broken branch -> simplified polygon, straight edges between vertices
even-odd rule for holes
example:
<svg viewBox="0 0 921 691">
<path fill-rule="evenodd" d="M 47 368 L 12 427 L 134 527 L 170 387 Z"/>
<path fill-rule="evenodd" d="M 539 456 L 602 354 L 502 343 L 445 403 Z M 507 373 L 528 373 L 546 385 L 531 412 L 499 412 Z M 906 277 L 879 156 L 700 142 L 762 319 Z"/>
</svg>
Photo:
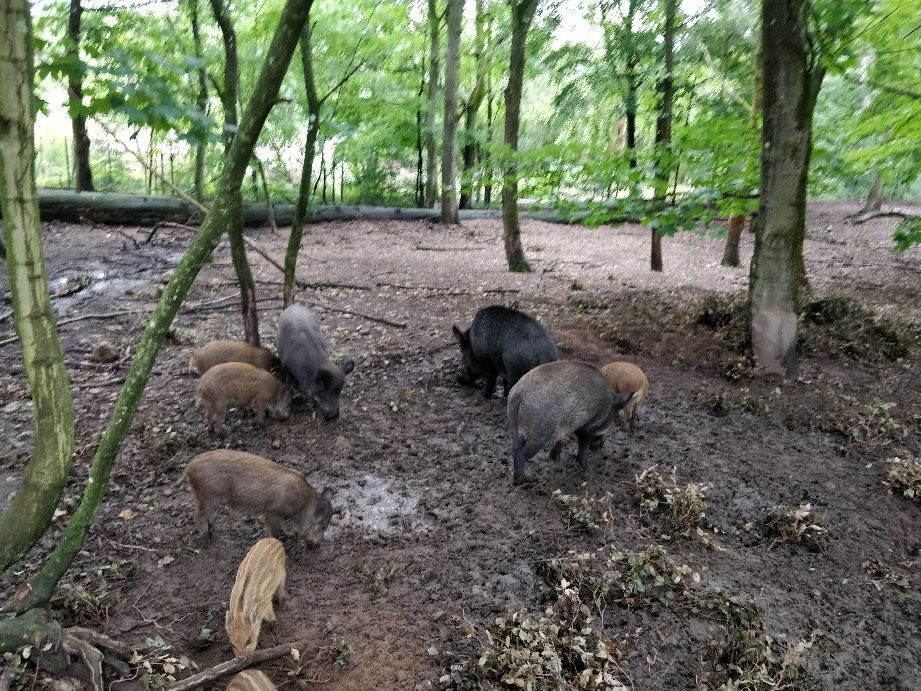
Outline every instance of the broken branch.
<svg viewBox="0 0 921 691">
<path fill-rule="evenodd" d="M 169 691 L 190 691 L 198 687 L 203 687 L 216 680 L 243 670 L 255 664 L 274 659 L 290 654 L 292 650 L 304 645 L 306 641 L 300 641 L 293 643 L 288 643 L 261 650 L 254 651 L 237 657 L 231 660 L 220 663 L 185 679 L 177 681 L 168 687 Z"/>
</svg>

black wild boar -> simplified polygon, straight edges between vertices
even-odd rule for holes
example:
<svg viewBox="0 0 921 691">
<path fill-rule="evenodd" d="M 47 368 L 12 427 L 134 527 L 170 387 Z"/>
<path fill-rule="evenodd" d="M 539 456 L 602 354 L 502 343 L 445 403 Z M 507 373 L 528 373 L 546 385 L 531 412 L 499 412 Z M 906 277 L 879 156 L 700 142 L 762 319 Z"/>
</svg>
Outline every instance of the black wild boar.
<svg viewBox="0 0 921 691">
<path fill-rule="evenodd" d="M 339 399 L 346 377 L 354 368 L 354 362 L 350 359 L 340 367 L 330 360 L 328 344 L 313 313 L 301 305 L 291 305 L 282 312 L 279 325 L 278 344 L 279 357 L 286 375 L 295 381 L 300 389 L 307 393 L 326 420 L 335 420 L 339 415 Z"/>
<path fill-rule="evenodd" d="M 497 377 L 502 374 L 506 396 L 522 376 L 539 365 L 556 361 L 558 357 L 558 350 L 546 328 L 538 321 L 526 314 L 516 310 L 497 305 L 484 308 L 477 312 L 469 329 L 462 331 L 457 325 L 453 325 L 453 332 L 459 344 L 463 359 L 464 370 L 459 379 L 461 383 L 473 384 L 478 377 L 485 381 L 484 396 L 488 398 L 493 395 Z"/>
<path fill-rule="evenodd" d="M 517 485 L 523 482 L 526 463 L 539 451 L 550 448 L 551 459 L 559 459 L 562 443 L 574 433 L 578 442 L 577 460 L 584 470 L 587 466 L 586 456 L 590 442 L 601 437 L 610 426 L 615 416 L 632 398 L 633 393 L 615 394 L 599 370 L 584 362 L 562 361 L 538 366 L 523 376 L 513 388 L 508 398 L 507 413 L 509 430 L 511 435 L 514 469 L 513 483 Z"/>
</svg>

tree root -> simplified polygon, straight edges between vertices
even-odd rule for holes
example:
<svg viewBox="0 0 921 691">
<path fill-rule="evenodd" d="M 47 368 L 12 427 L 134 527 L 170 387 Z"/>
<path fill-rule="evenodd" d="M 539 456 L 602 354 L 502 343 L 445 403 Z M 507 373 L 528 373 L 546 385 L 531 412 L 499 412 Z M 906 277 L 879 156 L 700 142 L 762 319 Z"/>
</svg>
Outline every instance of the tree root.
<svg viewBox="0 0 921 691">
<path fill-rule="evenodd" d="M 198 687 L 207 687 L 209 683 L 228 675 L 241 671 L 255 664 L 287 655 L 294 649 L 298 649 L 304 645 L 304 641 L 296 641 L 248 653 L 220 663 L 185 679 L 177 681 L 170 685 L 169 691 L 190 691 Z"/>
<path fill-rule="evenodd" d="M 43 609 L 32 609 L 21 615 L 0 622 L 0 651 L 12 651 L 31 646 L 35 652 L 28 658 L 38 666 L 57 670 L 62 673 L 68 673 L 66 658 L 60 659 L 60 654 L 78 658 L 86 668 L 88 675 L 85 680 L 96 691 L 104 691 L 103 662 L 124 677 L 130 676 L 131 670 L 127 663 L 133 653 L 131 648 L 101 633 L 80 627 L 63 628 Z"/>
</svg>

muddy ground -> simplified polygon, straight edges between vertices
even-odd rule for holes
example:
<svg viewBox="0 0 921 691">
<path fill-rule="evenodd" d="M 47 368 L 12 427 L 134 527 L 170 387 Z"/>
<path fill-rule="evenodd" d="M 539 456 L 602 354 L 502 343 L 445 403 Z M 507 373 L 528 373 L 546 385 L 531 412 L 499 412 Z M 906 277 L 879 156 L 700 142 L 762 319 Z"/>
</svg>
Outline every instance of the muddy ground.
<svg viewBox="0 0 921 691">
<path fill-rule="evenodd" d="M 554 596 L 541 565 L 571 550 L 592 550 L 607 542 L 633 552 L 660 543 L 675 565 L 688 565 L 690 591 L 725 602 L 754 603 L 757 641 L 776 655 L 764 674 L 801 689 L 921 689 L 921 506 L 884 485 L 890 457 L 921 456 L 921 321 L 921 250 L 893 255 L 889 218 L 854 227 L 842 219 L 858 205 L 817 203 L 810 208 L 805 254 L 814 310 L 804 324 L 804 355 L 798 379 L 786 381 L 753 372 L 742 355 L 738 317 L 730 297 L 746 288 L 748 270 L 720 267 L 723 239 L 708 231 L 664 240 L 665 273 L 648 272 L 648 231 L 636 226 L 590 230 L 526 221 L 522 233 L 534 274 L 508 274 L 501 253 L 501 222 L 478 220 L 452 229 L 426 223 L 332 223 L 312 226 L 304 239 L 298 274 L 316 287 L 300 291 L 298 300 L 314 305 L 338 358 L 357 360 L 343 394 L 342 417 L 328 424 L 303 405 L 292 419 L 260 427 L 248 413 L 231 412 L 223 439 L 209 435 L 192 399 L 196 382 L 187 365 L 191 348 L 212 339 L 242 337 L 228 248 L 223 242 L 199 276 L 161 354 L 85 550 L 63 581 L 54 604 L 60 619 L 96 628 L 138 647 L 152 662 L 185 655 L 202 668 L 232 656 L 222 622 L 236 566 L 263 529 L 256 520 L 221 513 L 214 546 L 202 549 L 192 531 L 193 501 L 180 476 L 191 456 L 224 446 L 265 455 L 304 473 L 314 487 L 334 489 L 337 514 L 321 548 L 301 549 L 289 539 L 288 596 L 277 625 L 264 628 L 260 646 L 307 638 L 300 662 L 283 658 L 261 667 L 284 688 L 363 689 L 438 688 L 447 667 L 481 651 L 460 629 L 462 620 L 480 627 L 521 606 L 537 617 Z M 616 427 L 582 472 L 575 463 L 573 442 L 556 462 L 540 454 L 528 469 L 532 485 L 511 486 L 504 403 L 456 383 L 458 356 L 449 327 L 468 323 L 476 309 L 494 302 L 516 306 L 544 320 L 565 356 L 601 364 L 620 357 L 640 364 L 653 385 L 641 422 L 633 436 Z M 137 313 L 65 324 L 60 329 L 76 402 L 78 439 L 72 481 L 54 528 L 23 567 L 0 580 L 0 599 L 9 595 L 47 553 L 79 497 L 99 434 L 107 421 L 151 305 L 190 238 L 183 230 L 163 229 L 145 246 L 148 229 L 49 224 L 45 236 L 53 292 L 89 280 L 87 288 L 54 301 L 61 318 L 134 309 Z M 665 598 L 651 602 L 613 602 L 594 625 L 615 658 L 620 681 L 635 690 L 713 688 L 740 676 L 720 653 L 732 628 L 716 613 L 702 613 Z M 17 343 L 0 349 L 0 506 L 6 506 L 31 447 L 31 411 Z M 636 500 L 635 476 L 653 465 L 679 482 L 704 484 L 707 507 L 698 529 L 678 530 Z M 802 542 L 774 537 L 759 527 L 771 507 L 807 504 L 821 529 Z M 273 346 L 280 304 L 280 273 L 262 258 L 250 253 L 258 283 L 262 339 Z M 555 489 L 576 497 L 605 497 L 610 509 L 601 532 L 584 531 L 551 495 Z M 118 346 L 122 357 L 111 366 L 90 362 L 88 352 L 103 338 Z M 282 258 L 286 233 L 250 233 L 275 258 Z M 747 267 L 754 239 L 745 233 L 741 258 Z M 855 298 L 867 313 L 845 300 L 821 301 L 831 295 Z M 406 324 L 402 329 L 341 310 Z"/>
</svg>

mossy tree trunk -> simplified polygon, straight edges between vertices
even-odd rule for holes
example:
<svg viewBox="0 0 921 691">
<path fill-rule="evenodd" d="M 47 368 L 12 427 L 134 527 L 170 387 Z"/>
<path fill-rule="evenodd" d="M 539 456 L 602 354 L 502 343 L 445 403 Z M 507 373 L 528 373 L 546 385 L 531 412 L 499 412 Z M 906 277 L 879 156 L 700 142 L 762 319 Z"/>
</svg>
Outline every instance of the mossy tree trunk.
<svg viewBox="0 0 921 691">
<path fill-rule="evenodd" d="M 73 140 L 75 187 L 76 191 L 94 191 L 94 187 L 90 162 L 90 141 L 87 131 L 87 116 L 82 110 L 83 86 L 81 73 L 75 72 L 68 75 L 68 98 L 70 102 Z M 80 61 L 80 39 L 83 8 L 80 0 L 70 0 L 67 35 L 68 47 L 74 60 Z"/>
<path fill-rule="evenodd" d="M 441 178 L 442 185 L 441 196 L 441 222 L 447 224 L 458 224 L 458 202 L 456 186 L 456 172 L 457 126 L 458 122 L 457 109 L 459 85 L 460 45 L 464 0 L 447 0 L 446 42 L 444 95 L 443 139 Z"/>
<path fill-rule="evenodd" d="M 805 23 L 808 7 L 808 0 L 764 0 L 762 12 L 764 112 L 762 134 L 761 176 L 758 214 L 753 227 L 756 238 L 750 273 L 749 296 L 751 340 L 753 353 L 768 371 L 793 374 L 798 364 L 796 349 L 800 292 L 804 282 L 803 247 L 805 228 L 806 189 L 811 148 L 812 118 L 824 71 L 808 43 Z"/>
<path fill-rule="evenodd" d="M 508 82 L 505 92 L 505 117 L 504 140 L 506 147 L 506 155 L 512 157 L 505 164 L 503 172 L 502 199 L 504 234 L 504 245 L 508 267 L 510 271 L 529 272 L 531 268 L 525 256 L 520 236 L 520 228 L 518 204 L 518 171 L 515 157 L 517 153 L 520 119 L 520 109 L 524 75 L 526 42 L 528 30 L 536 9 L 538 0 L 520 0 L 512 4 L 512 36 Z"/>
<path fill-rule="evenodd" d="M 228 7 L 223 0 L 210 0 L 213 13 L 222 33 L 225 52 L 225 63 L 223 88 L 220 94 L 225 116 L 224 133 L 226 151 L 228 152 L 238 126 L 237 115 L 237 104 L 239 97 L 239 76 L 237 39 Z M 230 242 L 231 256 L 241 293 L 241 307 L 243 319 L 245 340 L 252 345 L 260 345 L 258 317 L 254 282 L 243 239 L 243 225 L 242 214 L 230 216 L 226 231 Z M 233 207 L 242 211 L 242 190 L 237 190 L 237 199 L 232 200 Z"/>
<path fill-rule="evenodd" d="M 115 459 L 128 432 L 158 353 L 173 320 L 199 270 L 208 259 L 232 216 L 239 211 L 236 203 L 247 166 L 264 123 L 276 99 L 281 82 L 287 70 L 309 12 L 310 0 L 286 0 L 270 46 L 255 84 L 255 89 L 244 112 L 220 176 L 215 199 L 201 227 L 194 237 L 150 316 L 108 425 L 97 449 L 81 501 L 67 525 L 57 546 L 41 569 L 16 599 L 6 607 L 19 613 L 48 602 L 58 582 L 82 547 L 93 518 L 102 500 Z M 3 628 L 8 621 L 0 623 L 0 641 Z"/>
<path fill-rule="evenodd" d="M 319 127 L 319 119 L 321 103 L 317 93 L 312 63 L 311 28 L 308 20 L 304 25 L 300 41 L 300 48 L 306 94 L 308 103 L 308 115 L 309 119 L 304 152 L 304 158 L 297 202 L 295 208 L 293 221 L 284 261 L 284 276 L 283 303 L 286 308 L 292 301 L 296 287 L 296 264 L 302 238 L 304 221 L 308 212 L 312 185 L 312 167 Z"/>
<path fill-rule="evenodd" d="M 189 0 L 195 57 L 203 62 L 197 71 L 198 81 L 198 92 L 196 98 L 196 103 L 201 113 L 206 114 L 208 105 L 207 71 L 203 61 L 203 57 L 198 10 L 198 0 Z M 199 202 L 204 202 L 204 171 L 207 148 L 207 139 L 202 132 L 201 138 L 195 143 L 194 195 Z"/>
<path fill-rule="evenodd" d="M 4 570 L 24 556 L 49 526 L 68 479 L 74 446 L 74 415 L 69 382 L 56 329 L 56 322 L 49 297 L 35 184 L 34 149 L 33 66 L 31 24 L 28 0 L 8 0 L 0 10 L 0 123 L 0 205 L 2 209 L 7 263 L 16 331 L 22 349 L 23 361 L 34 407 L 34 446 L 15 496 L 0 518 L 0 570 Z"/>
<path fill-rule="evenodd" d="M 425 199 L 425 207 L 431 209 L 434 205 L 437 195 L 437 156 L 435 140 L 435 119 L 440 69 L 440 19 L 437 9 L 437 0 L 428 0 L 429 60 L 425 127 L 426 163 Z"/>
</svg>

